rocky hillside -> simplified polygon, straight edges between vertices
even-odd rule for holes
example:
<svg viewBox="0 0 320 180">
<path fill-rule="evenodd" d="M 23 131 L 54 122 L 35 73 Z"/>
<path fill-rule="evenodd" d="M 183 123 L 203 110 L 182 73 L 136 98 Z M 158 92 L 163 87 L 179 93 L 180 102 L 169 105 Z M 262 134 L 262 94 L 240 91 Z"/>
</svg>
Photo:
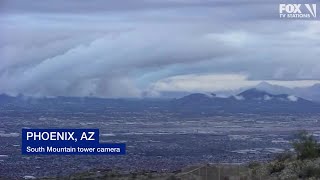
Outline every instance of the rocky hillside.
<svg viewBox="0 0 320 180">
<path fill-rule="evenodd" d="M 266 163 L 261 163 L 253 162 L 248 165 L 208 165 L 189 167 L 178 172 L 167 173 L 149 172 L 127 172 L 127 173 L 109 170 L 93 170 L 64 177 L 43 178 L 42 180 L 83 180 L 81 179 L 89 180 L 313 180 L 320 179 L 320 158 L 302 160 L 298 160 L 295 156 L 281 155 L 276 160 Z"/>
<path fill-rule="evenodd" d="M 293 143 L 294 152 L 287 152 L 277 155 L 273 161 L 261 163 L 257 162 L 253 162 L 249 164 L 212 164 L 200 165 L 186 168 L 176 172 L 167 173 L 153 172 L 124 172 L 109 170 L 92 170 L 88 172 L 80 173 L 64 177 L 42 178 L 49 180 L 77 179 L 108 180 L 172 180 L 178 179 L 183 180 L 313 180 L 320 179 L 320 145 L 314 137 L 306 132 L 302 132 Z"/>
</svg>

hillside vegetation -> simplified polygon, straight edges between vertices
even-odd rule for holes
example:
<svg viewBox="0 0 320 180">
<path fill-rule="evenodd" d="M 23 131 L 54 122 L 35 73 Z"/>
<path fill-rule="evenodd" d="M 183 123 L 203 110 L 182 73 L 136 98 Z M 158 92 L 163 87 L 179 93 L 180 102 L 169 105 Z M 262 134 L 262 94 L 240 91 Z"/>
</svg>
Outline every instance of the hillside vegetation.
<svg viewBox="0 0 320 180">
<path fill-rule="evenodd" d="M 234 165 L 230 164 L 218 165 L 206 165 L 189 167 L 176 172 L 169 173 L 147 172 L 131 172 L 125 173 L 117 171 L 107 170 L 94 170 L 87 172 L 79 173 L 65 177 L 43 178 L 49 180 L 66 179 L 79 180 L 83 179 L 92 180 L 179 180 L 255 180 L 315 180 L 320 179 L 320 145 L 313 136 L 304 131 L 299 133 L 297 138 L 293 143 L 294 152 L 288 152 L 277 155 L 273 161 L 266 163 L 253 162 L 247 165 Z"/>
</svg>

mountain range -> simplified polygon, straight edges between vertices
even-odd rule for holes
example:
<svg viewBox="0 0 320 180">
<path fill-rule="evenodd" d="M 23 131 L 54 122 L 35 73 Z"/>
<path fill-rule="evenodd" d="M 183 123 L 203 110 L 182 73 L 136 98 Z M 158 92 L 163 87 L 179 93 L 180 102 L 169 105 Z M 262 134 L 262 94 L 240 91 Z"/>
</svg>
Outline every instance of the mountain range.
<svg viewBox="0 0 320 180">
<path fill-rule="evenodd" d="M 312 101 L 316 101 L 320 102 L 320 84 L 314 84 L 313 86 L 305 87 L 288 88 L 283 86 L 276 85 L 272 85 L 272 84 L 266 82 L 262 82 L 256 86 L 256 88 L 273 94 L 289 94 L 301 97 Z"/>
<path fill-rule="evenodd" d="M 285 94 L 297 96 L 308 100 L 313 101 L 320 102 L 320 84 L 314 84 L 313 86 L 301 87 L 290 88 L 283 86 L 271 84 L 267 82 L 262 82 L 257 85 L 252 87 L 242 88 L 234 90 L 224 91 L 214 92 L 219 95 L 216 96 L 225 97 L 229 97 L 227 96 L 238 94 L 246 90 L 254 88 L 274 95 Z M 189 92 L 162 92 L 161 91 L 160 96 L 166 98 L 181 98 L 191 93 Z"/>
<path fill-rule="evenodd" d="M 214 94 L 205 94 L 197 93 L 191 94 L 175 100 L 175 105 L 185 112 L 192 112 L 196 111 L 209 112 L 239 112 L 272 113 L 276 112 L 279 113 L 307 112 L 320 112 L 320 104 L 303 98 L 292 95 L 286 94 L 273 94 L 260 90 L 256 88 L 252 88 L 239 93 L 239 94 L 226 97 L 219 97 Z"/>
<path fill-rule="evenodd" d="M 259 85 L 259 87 L 248 89 L 237 94 L 225 97 L 220 97 L 213 93 L 195 93 L 187 95 L 181 98 L 169 99 L 152 99 L 148 98 L 134 99 L 110 99 L 91 97 L 57 97 L 51 98 L 41 97 L 43 98 L 26 97 L 22 95 L 15 97 L 9 96 L 4 94 L 0 95 L 0 110 L 4 110 L 8 109 L 13 110 L 23 110 L 27 109 L 31 111 L 37 110 L 44 111 L 66 111 L 97 112 L 95 113 L 107 112 L 110 108 L 116 111 L 143 111 L 147 110 L 152 111 L 162 111 L 190 115 L 194 114 L 200 114 L 235 113 L 320 113 L 320 103 L 303 98 L 292 94 L 277 93 L 273 94 L 260 89 L 265 88 L 269 88 L 274 91 L 282 92 L 281 87 L 270 85 L 265 83 Z"/>
</svg>

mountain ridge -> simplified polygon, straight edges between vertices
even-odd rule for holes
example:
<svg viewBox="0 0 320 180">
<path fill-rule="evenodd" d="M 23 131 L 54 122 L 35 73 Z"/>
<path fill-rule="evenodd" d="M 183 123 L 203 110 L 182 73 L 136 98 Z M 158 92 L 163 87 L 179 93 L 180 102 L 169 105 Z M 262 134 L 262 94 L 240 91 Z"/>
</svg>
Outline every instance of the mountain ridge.
<svg viewBox="0 0 320 180">
<path fill-rule="evenodd" d="M 118 109 L 122 111 L 143 111 L 147 110 L 152 111 L 164 111 L 186 115 L 203 114 L 207 115 L 220 113 L 301 113 L 320 113 L 320 104 L 292 95 L 285 94 L 275 95 L 255 88 L 251 88 L 240 93 L 239 94 L 226 97 L 221 97 L 211 93 L 193 93 L 181 98 L 171 99 L 148 99 L 144 98 L 138 99 L 126 99 L 124 98 L 112 99 L 92 97 L 54 97 L 50 98 L 44 97 L 41 98 L 29 97 L 21 95 L 16 97 L 0 94 L 0 110 L 10 109 L 23 110 L 27 109 L 31 111 L 56 111 L 89 112 L 102 113 L 108 111 L 109 108 Z"/>
</svg>

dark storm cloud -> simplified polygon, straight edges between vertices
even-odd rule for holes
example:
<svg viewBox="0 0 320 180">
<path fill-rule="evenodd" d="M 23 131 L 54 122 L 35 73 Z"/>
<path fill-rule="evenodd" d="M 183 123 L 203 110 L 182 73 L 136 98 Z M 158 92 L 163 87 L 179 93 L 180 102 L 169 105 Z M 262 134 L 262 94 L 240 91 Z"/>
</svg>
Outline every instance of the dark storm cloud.
<svg viewBox="0 0 320 180">
<path fill-rule="evenodd" d="M 91 95 L 109 97 L 138 97 L 152 86 L 152 91 L 157 91 L 156 87 L 167 87 L 166 79 L 172 80 L 174 76 L 191 77 L 195 79 L 208 80 L 228 77 L 223 74 L 238 74 L 243 84 L 247 84 L 246 80 L 282 80 L 320 79 L 320 67 L 317 62 L 320 52 L 319 42 L 320 28 L 319 21 L 283 21 L 278 18 L 278 1 L 236 1 L 164 0 L 136 1 L 132 0 L 118 1 L 113 0 L 105 1 L 100 0 L 88 1 L 81 0 L 55 1 L 44 0 L 40 1 L 20 1 L 12 0 L 1 2 L 0 30 L 1 34 L 0 49 L 1 58 L 0 69 L 0 92 L 13 93 L 24 93 L 32 95 L 69 95 L 82 96 Z M 189 88 L 194 90 L 195 83 L 187 82 L 182 78 Z M 215 74 L 211 78 L 202 79 L 204 74 Z M 176 87 L 173 83 L 181 83 L 174 81 L 170 81 L 170 86 Z"/>
</svg>

